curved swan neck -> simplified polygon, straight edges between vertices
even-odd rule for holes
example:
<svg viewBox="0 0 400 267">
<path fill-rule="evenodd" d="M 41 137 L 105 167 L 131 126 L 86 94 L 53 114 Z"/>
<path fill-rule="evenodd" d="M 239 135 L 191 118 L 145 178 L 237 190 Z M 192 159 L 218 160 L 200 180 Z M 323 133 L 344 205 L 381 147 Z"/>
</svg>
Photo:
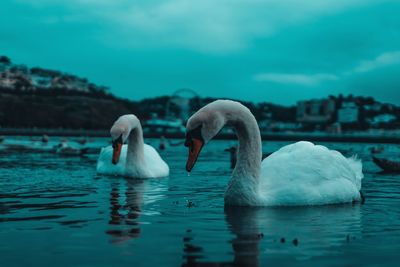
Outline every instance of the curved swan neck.
<svg viewBox="0 0 400 267">
<path fill-rule="evenodd" d="M 225 123 L 234 127 L 239 141 L 239 146 L 237 154 L 237 160 L 235 169 L 233 171 L 232 178 L 239 177 L 253 178 L 257 180 L 260 176 L 262 151 L 261 150 L 261 137 L 257 122 L 250 110 L 241 104 L 240 103 L 228 100 L 220 100 L 211 104 L 210 106 L 214 112 L 220 113 L 224 119 Z"/>
<path fill-rule="evenodd" d="M 131 166 L 131 164 L 143 163 L 144 159 L 144 147 L 143 132 L 142 127 L 140 122 L 137 118 L 132 116 L 130 120 L 131 125 L 130 126 L 130 133 L 128 139 L 128 145 L 126 162 L 127 166 Z"/>
<path fill-rule="evenodd" d="M 232 107 L 229 112 L 225 114 L 227 120 L 227 124 L 231 125 L 235 128 L 239 143 L 237 155 L 237 163 L 232 175 L 234 177 L 244 177 L 253 178 L 258 180 L 260 173 L 262 155 L 261 138 L 259 128 L 256 119 L 248 109 L 240 104 L 239 103 L 231 102 Z"/>
</svg>

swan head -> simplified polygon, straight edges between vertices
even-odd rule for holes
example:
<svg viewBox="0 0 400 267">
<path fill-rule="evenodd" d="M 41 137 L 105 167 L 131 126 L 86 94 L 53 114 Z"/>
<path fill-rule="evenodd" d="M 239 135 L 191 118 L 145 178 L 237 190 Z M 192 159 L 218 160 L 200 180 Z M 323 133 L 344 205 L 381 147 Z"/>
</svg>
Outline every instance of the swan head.
<svg viewBox="0 0 400 267">
<path fill-rule="evenodd" d="M 112 158 L 112 162 L 113 164 L 117 164 L 119 160 L 122 148 L 123 143 L 125 143 L 128 138 L 129 135 L 132 128 L 132 126 L 130 122 L 130 116 L 135 116 L 133 115 L 125 115 L 123 116 L 122 116 L 115 122 L 110 131 L 110 133 L 112 140 L 113 153 Z"/>
<path fill-rule="evenodd" d="M 186 128 L 186 135 L 185 146 L 189 148 L 189 153 L 186 165 L 186 169 L 189 173 L 194 166 L 201 151 L 204 145 L 208 143 L 214 136 L 216 136 L 226 123 L 225 118 L 218 110 L 213 109 L 213 102 L 204 107 L 197 112 L 188 120 Z"/>
</svg>

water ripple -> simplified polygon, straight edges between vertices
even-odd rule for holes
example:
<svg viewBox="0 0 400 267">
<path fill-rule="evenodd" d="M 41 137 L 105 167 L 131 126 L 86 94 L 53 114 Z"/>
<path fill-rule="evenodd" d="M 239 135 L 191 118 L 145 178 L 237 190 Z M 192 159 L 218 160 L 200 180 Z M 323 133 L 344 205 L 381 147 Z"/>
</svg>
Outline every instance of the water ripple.
<svg viewBox="0 0 400 267">
<path fill-rule="evenodd" d="M 32 266 L 41 266 L 45 263 L 56 262 L 62 266 L 138 266 L 263 266 L 267 264 L 295 266 L 322 266 L 328 263 L 334 266 L 365 266 L 384 262 L 388 266 L 395 266 L 400 258 L 393 252 L 399 250 L 400 230 L 400 175 L 383 173 L 374 165 L 368 152 L 368 145 L 331 143 L 325 145 L 345 151 L 348 155 L 357 154 L 363 159 L 364 172 L 363 189 L 367 199 L 364 205 L 334 205 L 322 207 L 284 208 L 224 208 L 223 195 L 230 175 L 228 155 L 223 150 L 232 142 L 214 141 L 204 148 L 204 154 L 200 157 L 195 170 L 189 178 L 184 168 L 187 152 L 185 147 L 172 147 L 160 153 L 172 169 L 169 177 L 161 179 L 137 180 L 103 176 L 95 174 L 96 154 L 85 157 L 60 157 L 49 153 L 0 151 L 0 239 L 8 241 L 0 243 L 0 254 L 8 266 L 22 266 L 19 253 L 24 250 L 24 256 Z M 288 142 L 265 142 L 264 152 L 274 151 Z M 94 139 L 91 148 L 97 151 L 109 139 Z M 386 144 L 387 157 L 394 156 L 399 148 Z M 156 147 L 158 140 L 150 140 Z"/>
</svg>

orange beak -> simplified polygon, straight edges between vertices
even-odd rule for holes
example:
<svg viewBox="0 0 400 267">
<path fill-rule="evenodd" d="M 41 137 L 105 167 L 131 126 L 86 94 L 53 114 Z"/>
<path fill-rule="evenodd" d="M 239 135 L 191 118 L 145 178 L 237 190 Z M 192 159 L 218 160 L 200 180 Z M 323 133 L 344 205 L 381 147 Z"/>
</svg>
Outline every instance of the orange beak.
<svg viewBox="0 0 400 267">
<path fill-rule="evenodd" d="M 186 165 L 186 170 L 190 173 L 195 164 L 199 155 L 204 144 L 205 143 L 201 140 L 196 138 L 193 138 L 189 144 L 187 144 L 187 145 L 189 149 L 189 153 Z"/>
<path fill-rule="evenodd" d="M 114 145 L 113 143 L 113 149 L 112 162 L 113 164 L 117 164 L 119 160 L 121 152 L 122 147 L 122 143 L 118 142 L 117 141 Z"/>
</svg>

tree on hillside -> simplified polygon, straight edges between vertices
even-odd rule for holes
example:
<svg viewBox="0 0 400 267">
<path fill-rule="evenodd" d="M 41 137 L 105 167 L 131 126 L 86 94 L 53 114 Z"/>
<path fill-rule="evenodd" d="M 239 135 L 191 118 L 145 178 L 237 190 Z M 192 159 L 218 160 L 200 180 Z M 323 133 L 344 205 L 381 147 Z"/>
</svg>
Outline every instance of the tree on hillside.
<svg viewBox="0 0 400 267">
<path fill-rule="evenodd" d="M 15 81 L 15 86 L 14 84 L 15 89 L 20 91 L 21 90 L 25 90 L 32 89 L 32 87 L 31 83 L 25 76 L 21 75 L 14 77 Z"/>
<path fill-rule="evenodd" d="M 6 56 L 0 56 L 0 63 L 7 64 L 11 64 L 11 60 Z"/>
<path fill-rule="evenodd" d="M 41 76 L 48 77 L 54 77 L 62 75 L 60 71 L 57 71 L 45 69 L 38 67 L 34 67 L 30 69 L 30 71 L 33 75 L 34 74 Z"/>
</svg>

